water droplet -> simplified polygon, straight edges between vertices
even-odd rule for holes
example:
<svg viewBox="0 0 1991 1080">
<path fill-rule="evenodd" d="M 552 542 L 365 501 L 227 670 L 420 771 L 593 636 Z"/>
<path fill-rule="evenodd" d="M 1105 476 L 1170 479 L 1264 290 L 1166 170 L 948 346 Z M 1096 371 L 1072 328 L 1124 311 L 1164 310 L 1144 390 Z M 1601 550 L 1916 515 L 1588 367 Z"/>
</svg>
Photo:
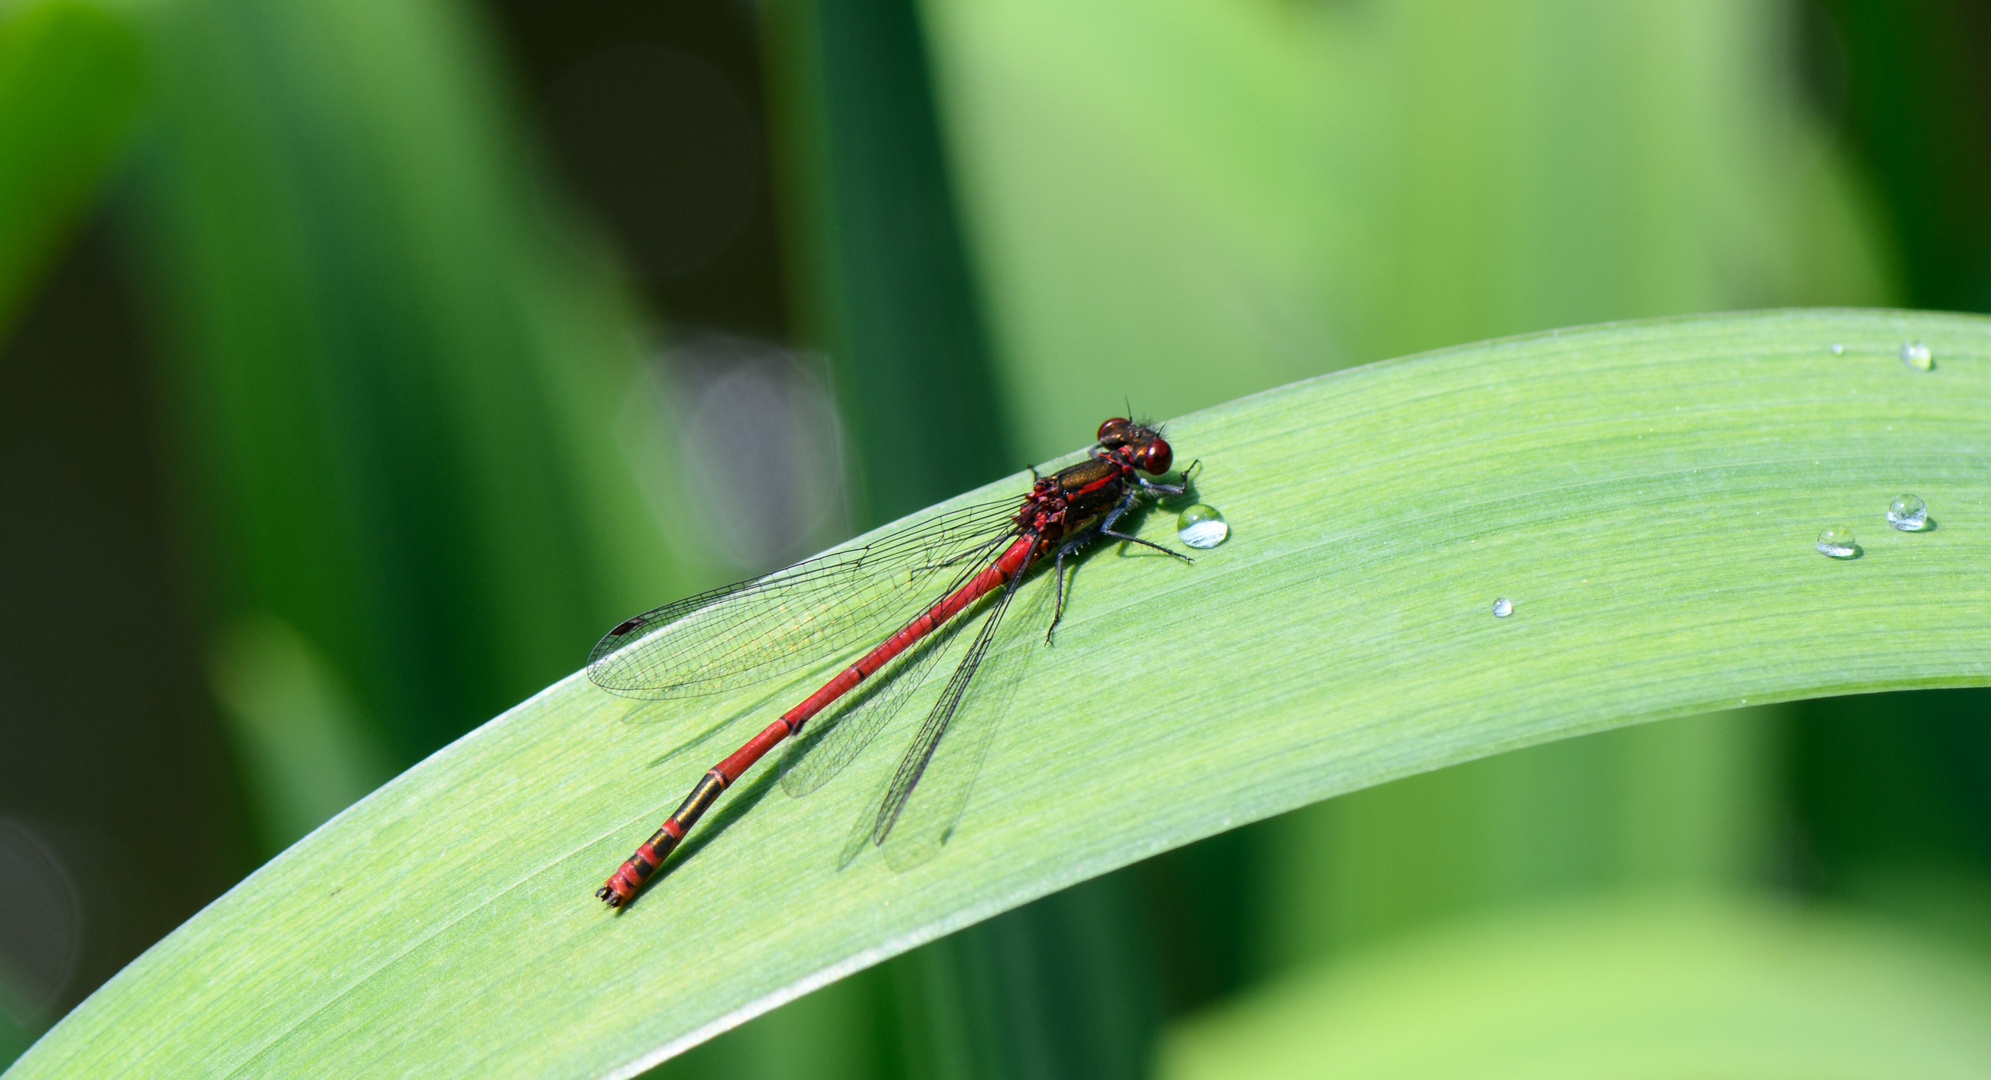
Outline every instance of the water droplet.
<svg viewBox="0 0 1991 1080">
<path fill-rule="evenodd" d="M 1492 614 L 1497 618 L 1504 618 L 1512 614 L 1513 606 L 1512 601 L 1505 597 L 1500 597 L 1495 600 L 1492 606 Z"/>
<path fill-rule="evenodd" d="M 1830 352 L 1835 356 L 1842 355 L 1844 351 L 1844 346 L 1842 343 L 1834 342 L 1829 347 Z"/>
<path fill-rule="evenodd" d="M 1193 548 L 1202 549 L 1212 548 L 1224 542 L 1228 535 L 1228 526 L 1220 512 L 1208 505 L 1196 504 L 1182 511 L 1178 517 L 1178 538 L 1185 544 Z"/>
<path fill-rule="evenodd" d="M 1931 371 L 1934 366 L 1931 351 L 1924 343 L 1917 341 L 1910 341 L 1903 344 L 1900 353 L 1900 358 L 1904 364 L 1914 370 L 1925 372 Z"/>
<path fill-rule="evenodd" d="M 1851 528 L 1844 525 L 1835 525 L 1827 528 L 1820 533 L 1815 544 L 1816 551 L 1833 558 L 1843 559 L 1856 557 L 1860 550 Z"/>
<path fill-rule="evenodd" d="M 1922 531 L 1927 527 L 1928 521 L 1925 501 L 1914 494 L 1902 494 L 1892 500 L 1886 512 L 1887 521 L 1895 528 L 1902 531 Z"/>
</svg>

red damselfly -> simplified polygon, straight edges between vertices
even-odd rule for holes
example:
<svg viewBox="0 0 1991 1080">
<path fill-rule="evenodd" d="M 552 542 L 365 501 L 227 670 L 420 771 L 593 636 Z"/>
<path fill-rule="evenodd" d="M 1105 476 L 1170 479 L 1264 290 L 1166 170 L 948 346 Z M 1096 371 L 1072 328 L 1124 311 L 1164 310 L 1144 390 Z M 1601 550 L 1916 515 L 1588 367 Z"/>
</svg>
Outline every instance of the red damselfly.
<svg viewBox="0 0 1991 1080">
<path fill-rule="evenodd" d="M 891 837 L 989 651 L 1002 618 L 1030 569 L 1049 554 L 1056 569 L 1052 629 L 1061 618 L 1066 592 L 1066 559 L 1101 537 L 1147 546 L 1187 562 L 1189 557 L 1114 529 L 1144 496 L 1182 495 L 1188 488 L 1188 470 L 1177 484 L 1159 482 L 1172 465 L 1172 450 L 1157 428 L 1115 417 L 1098 428 L 1097 447 L 1086 460 L 1043 477 L 1022 497 L 960 508 L 862 546 L 836 551 L 767 575 L 667 604 L 617 624 L 594 648 L 586 670 L 595 684 L 621 695 L 662 698 L 721 692 L 775 678 L 870 643 L 871 649 L 704 774 L 674 813 L 594 894 L 613 908 L 631 900 L 723 792 L 773 747 L 799 733 L 812 718 L 888 667 L 891 692 L 837 718 L 835 728 L 783 773 L 784 786 L 797 795 L 822 784 L 859 753 L 942 655 L 935 633 L 990 594 L 981 626 L 855 837 L 879 846 Z M 943 813 L 935 819 L 943 829 L 953 821 Z"/>
</svg>

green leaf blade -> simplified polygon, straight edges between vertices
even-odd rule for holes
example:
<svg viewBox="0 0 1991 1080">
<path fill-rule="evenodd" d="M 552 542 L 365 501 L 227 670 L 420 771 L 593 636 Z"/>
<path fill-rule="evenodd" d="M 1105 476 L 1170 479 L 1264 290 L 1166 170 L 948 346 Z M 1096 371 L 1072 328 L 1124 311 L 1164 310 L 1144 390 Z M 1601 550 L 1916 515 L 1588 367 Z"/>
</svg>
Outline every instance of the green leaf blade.
<svg viewBox="0 0 1991 1080">
<path fill-rule="evenodd" d="M 1155 1074 L 1170 1080 L 1218 1080 L 1334 1074 L 1401 1077 L 1567 1077 L 1623 1074 L 1629 1061 L 1645 1076 L 1964 1076 L 1982 1072 L 1991 1058 L 1991 978 L 1965 954 L 1841 913 L 1827 914 L 1738 899 L 1676 895 L 1567 902 L 1539 910 L 1482 917 L 1279 980 L 1181 1027 L 1162 1046 Z"/>
<path fill-rule="evenodd" d="M 120 156 L 140 108 L 146 80 L 142 43 L 124 11 L 77 0 L 48 0 L 11 10 L 0 18 L 0 327 L 7 326 L 58 244 L 75 224 Z"/>
<path fill-rule="evenodd" d="M 1233 538 L 1192 565 L 1103 547 L 1084 562 L 1054 649 L 1026 633 L 1005 647 L 1026 665 L 960 825 L 939 857 L 899 875 L 870 853 L 839 873 L 836 854 L 905 737 L 890 731 L 839 780 L 800 801 L 782 795 L 765 764 L 727 795 L 668 874 L 624 913 L 609 915 L 588 895 L 731 741 L 729 734 L 652 766 L 655 755 L 736 710 L 743 734 L 772 717 L 765 690 L 686 702 L 624 702 L 570 677 L 429 759 L 299 843 L 134 963 L 43 1039 L 9 1074 L 24 1077 L 92 1069 L 155 1075 L 458 1075 L 491 1070 L 551 1076 L 624 1075 L 824 982 L 1014 905 L 1173 846 L 1338 793 L 1503 750 L 1641 720 L 1819 694 L 1991 683 L 1984 538 L 1991 535 L 1991 319 L 1911 313 L 1817 311 L 1688 318 L 1598 327 L 1475 345 L 1331 375 L 1172 421 L 1168 433 L 1181 458 L 1202 458 L 1199 495 L 1226 513 Z M 1905 490 L 1927 498 L 1936 529 L 1915 535 L 1886 528 L 1887 500 Z M 1858 531 L 1863 557 L 1835 562 L 1811 550 L 1818 529 L 1843 521 Z M 1045 615 L 1049 589 L 1033 582 L 1009 616 L 1022 627 Z M 1897 359 L 1908 338 L 1930 345 L 1936 370 L 1916 373 Z M 1150 513 L 1141 535 L 1171 541 L 1173 514 Z M 1017 476 L 961 500 L 1023 490 Z"/>
</svg>

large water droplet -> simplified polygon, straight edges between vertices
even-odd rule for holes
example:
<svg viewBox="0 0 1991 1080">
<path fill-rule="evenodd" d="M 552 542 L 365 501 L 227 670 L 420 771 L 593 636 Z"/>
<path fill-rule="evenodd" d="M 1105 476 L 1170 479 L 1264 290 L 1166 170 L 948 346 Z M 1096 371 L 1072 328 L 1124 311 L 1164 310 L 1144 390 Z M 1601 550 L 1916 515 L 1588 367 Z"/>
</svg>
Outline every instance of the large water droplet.
<svg viewBox="0 0 1991 1080">
<path fill-rule="evenodd" d="M 1820 533 L 1815 543 L 1816 551 L 1833 558 L 1844 559 L 1856 557 L 1860 550 L 1851 528 L 1844 525 L 1834 525 L 1827 528 Z"/>
<path fill-rule="evenodd" d="M 1914 494 L 1902 494 L 1892 500 L 1886 512 L 1887 521 L 1898 530 L 1911 532 L 1924 530 L 1928 524 L 1926 505 L 1924 500 Z"/>
<path fill-rule="evenodd" d="M 1930 348 L 1920 341 L 1910 341 L 1903 344 L 1900 353 L 1900 358 L 1905 365 L 1916 371 L 1925 372 L 1931 371 L 1934 365 Z"/>
<path fill-rule="evenodd" d="M 1178 538 L 1185 544 L 1193 548 L 1204 549 L 1212 548 L 1224 542 L 1228 535 L 1228 526 L 1220 512 L 1208 505 L 1196 504 L 1184 509 L 1178 517 Z"/>
<path fill-rule="evenodd" d="M 1513 605 L 1511 600 L 1505 597 L 1500 597 L 1495 600 L 1492 606 L 1492 614 L 1497 618 L 1506 618 L 1513 612 Z"/>
</svg>

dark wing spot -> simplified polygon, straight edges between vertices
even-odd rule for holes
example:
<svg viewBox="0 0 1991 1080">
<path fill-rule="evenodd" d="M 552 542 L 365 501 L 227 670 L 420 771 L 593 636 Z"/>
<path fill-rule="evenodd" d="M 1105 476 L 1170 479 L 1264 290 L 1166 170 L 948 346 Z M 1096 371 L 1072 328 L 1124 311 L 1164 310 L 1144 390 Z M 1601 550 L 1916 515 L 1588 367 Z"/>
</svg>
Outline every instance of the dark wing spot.
<svg viewBox="0 0 1991 1080">
<path fill-rule="evenodd" d="M 644 620 L 640 615 L 624 621 L 613 628 L 608 634 L 612 637 L 624 635 L 644 624 Z"/>
</svg>

